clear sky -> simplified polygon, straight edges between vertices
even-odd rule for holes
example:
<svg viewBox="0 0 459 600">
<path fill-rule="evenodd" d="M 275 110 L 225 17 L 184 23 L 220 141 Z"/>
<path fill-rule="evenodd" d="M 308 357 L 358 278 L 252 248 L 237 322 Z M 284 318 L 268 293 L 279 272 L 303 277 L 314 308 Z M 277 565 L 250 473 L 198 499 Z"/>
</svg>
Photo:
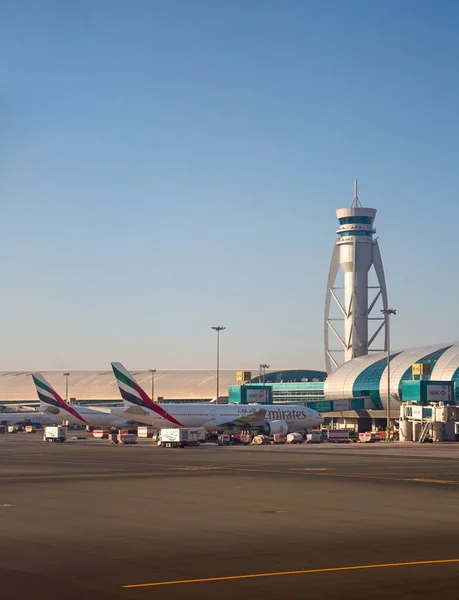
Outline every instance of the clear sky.
<svg viewBox="0 0 459 600">
<path fill-rule="evenodd" d="M 337 227 L 335 209 L 352 203 L 352 179 L 359 177 L 361 203 L 378 208 L 376 223 L 391 303 L 399 311 L 393 323 L 394 348 L 459 339 L 456 223 L 459 215 L 459 68 L 458 3 L 442 0 L 229 0 L 78 0 L 1 0 L 0 5 L 0 175 L 1 221 L 0 254 L 1 292 L 0 370 L 103 368 L 113 359 L 135 368 L 213 368 L 215 351 L 213 325 L 223 324 L 221 367 L 246 369 L 265 361 L 275 367 L 323 368 L 323 312 L 326 280 Z"/>
</svg>

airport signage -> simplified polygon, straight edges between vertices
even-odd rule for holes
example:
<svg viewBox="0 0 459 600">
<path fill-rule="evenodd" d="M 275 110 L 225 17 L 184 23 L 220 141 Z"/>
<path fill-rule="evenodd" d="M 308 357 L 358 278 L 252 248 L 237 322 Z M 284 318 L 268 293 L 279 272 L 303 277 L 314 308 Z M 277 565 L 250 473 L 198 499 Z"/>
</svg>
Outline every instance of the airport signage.
<svg viewBox="0 0 459 600">
<path fill-rule="evenodd" d="M 449 385 L 431 384 L 426 386 L 426 398 L 427 402 L 451 402 L 451 386 Z"/>
<path fill-rule="evenodd" d="M 411 405 L 405 407 L 405 411 L 406 417 L 411 419 L 420 421 L 424 419 L 428 420 L 432 419 L 432 407 L 427 407 L 420 405 L 415 406 Z"/>
<path fill-rule="evenodd" d="M 265 389 L 247 389 L 246 394 L 246 403 L 266 404 L 270 402 L 270 386 Z"/>
<path fill-rule="evenodd" d="M 337 411 L 345 411 L 350 410 L 350 401 L 348 400 L 336 400 L 338 401 L 334 401 L 334 410 Z"/>
<path fill-rule="evenodd" d="M 414 420 L 422 420 L 423 415 L 422 406 L 407 406 L 406 409 L 406 417 L 410 417 Z"/>
<path fill-rule="evenodd" d="M 252 372 L 250 371 L 237 371 L 236 374 L 236 381 L 238 382 L 242 382 L 247 383 L 251 381 L 252 377 Z"/>
<path fill-rule="evenodd" d="M 431 367 L 430 363 L 416 363 L 412 365 L 412 375 L 430 375 L 431 373 Z"/>
</svg>

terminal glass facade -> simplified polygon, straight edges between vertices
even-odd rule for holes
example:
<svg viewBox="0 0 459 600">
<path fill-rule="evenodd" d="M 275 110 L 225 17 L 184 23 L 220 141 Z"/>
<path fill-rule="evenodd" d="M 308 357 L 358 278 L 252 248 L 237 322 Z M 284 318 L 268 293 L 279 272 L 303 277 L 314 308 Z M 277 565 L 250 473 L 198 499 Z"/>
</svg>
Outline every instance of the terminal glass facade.
<svg viewBox="0 0 459 600">
<path fill-rule="evenodd" d="M 383 406 L 380 395 L 380 384 L 382 375 L 387 366 L 387 357 L 374 363 L 363 371 L 356 379 L 353 386 L 353 397 L 370 397 L 373 401 L 376 409 L 383 409 Z M 399 353 L 391 354 L 390 360 L 392 361 Z"/>
<path fill-rule="evenodd" d="M 459 404 L 459 366 L 455 371 L 451 380 L 455 383 L 455 398 L 456 404 Z"/>
<path fill-rule="evenodd" d="M 431 370 L 430 368 L 431 374 L 436 363 L 441 356 L 451 347 L 451 345 L 446 347 L 442 348 L 423 357 L 412 364 L 430 364 Z M 408 380 L 413 379 L 412 368 L 411 364 L 406 370 L 400 380 L 399 385 L 399 397 L 403 396 L 402 395 L 402 382 Z M 420 376 L 424 379 L 430 379 L 430 376 Z"/>
<path fill-rule="evenodd" d="M 299 403 L 308 405 L 312 403 L 324 400 L 324 381 L 320 382 L 287 383 L 277 384 L 272 384 L 273 392 L 273 403 L 288 403 L 292 404 Z"/>
</svg>

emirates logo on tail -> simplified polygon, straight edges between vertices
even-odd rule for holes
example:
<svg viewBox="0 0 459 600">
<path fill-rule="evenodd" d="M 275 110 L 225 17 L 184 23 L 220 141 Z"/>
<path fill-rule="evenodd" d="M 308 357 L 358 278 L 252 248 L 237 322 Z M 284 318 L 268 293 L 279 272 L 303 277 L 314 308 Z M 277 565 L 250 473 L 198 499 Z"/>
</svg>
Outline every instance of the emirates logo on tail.
<svg viewBox="0 0 459 600">
<path fill-rule="evenodd" d="M 145 392 L 138 384 L 129 372 L 125 369 L 121 363 L 111 363 L 111 364 L 122 398 L 127 402 L 149 410 L 155 413 L 159 416 L 173 424 L 183 428 L 183 425 L 163 408 L 159 405 L 153 402 Z"/>
<path fill-rule="evenodd" d="M 54 414 L 59 411 L 57 409 L 66 411 L 82 423 L 87 424 L 87 422 L 73 407 L 66 403 L 54 389 L 50 385 L 41 374 L 33 374 L 32 376 L 36 389 L 38 397 L 42 403 L 50 406 L 55 411 Z M 49 411 L 53 413 L 53 410 Z"/>
</svg>

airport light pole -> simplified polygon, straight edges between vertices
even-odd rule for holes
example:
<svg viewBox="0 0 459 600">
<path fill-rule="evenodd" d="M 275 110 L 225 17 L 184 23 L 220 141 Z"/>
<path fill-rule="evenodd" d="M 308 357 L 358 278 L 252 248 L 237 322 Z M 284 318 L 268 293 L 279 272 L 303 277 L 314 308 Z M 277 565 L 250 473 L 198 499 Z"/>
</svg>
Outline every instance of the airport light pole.
<svg viewBox="0 0 459 600">
<path fill-rule="evenodd" d="M 217 390 L 216 402 L 218 405 L 219 393 L 219 372 L 220 350 L 220 332 L 226 329 L 226 327 L 222 326 L 214 326 L 210 328 L 217 332 L 217 336 L 216 359 L 216 392 Z"/>
<path fill-rule="evenodd" d="M 262 381 L 263 385 L 265 385 L 265 381 L 266 369 L 270 369 L 270 365 L 266 364 L 260 364 L 260 372 L 262 376 Z"/>
<path fill-rule="evenodd" d="M 151 374 L 151 399 L 154 403 L 154 395 L 155 377 L 156 369 L 148 369 L 148 370 Z"/>
<path fill-rule="evenodd" d="M 68 372 L 64 372 L 63 374 L 66 379 L 66 386 L 65 399 L 67 403 L 68 401 L 68 387 L 69 377 L 70 373 Z"/>
<path fill-rule="evenodd" d="M 387 359 L 387 401 L 386 418 L 387 416 L 386 425 L 386 440 L 390 442 L 390 403 L 391 399 L 390 384 L 390 319 L 391 315 L 396 315 L 396 310 L 391 308 L 390 308 L 380 310 L 385 315 L 386 321 L 386 337 Z"/>
</svg>

